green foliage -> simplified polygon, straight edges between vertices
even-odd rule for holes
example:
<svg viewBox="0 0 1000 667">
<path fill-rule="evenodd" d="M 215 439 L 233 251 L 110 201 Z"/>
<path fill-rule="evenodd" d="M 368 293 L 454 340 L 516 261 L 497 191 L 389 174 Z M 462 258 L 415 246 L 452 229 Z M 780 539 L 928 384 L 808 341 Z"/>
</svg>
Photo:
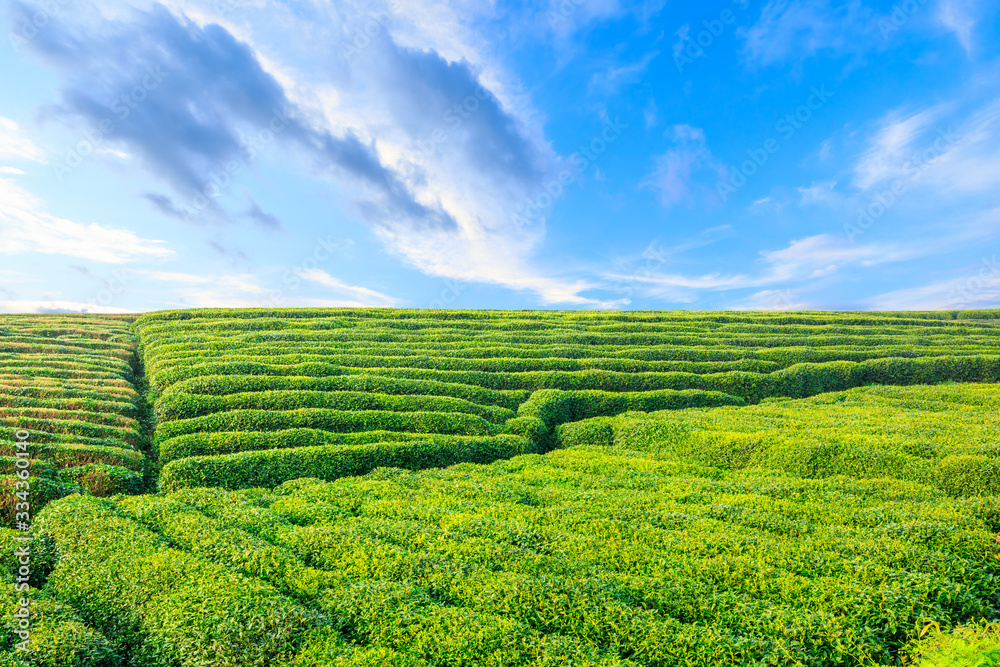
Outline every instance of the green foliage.
<svg viewBox="0 0 1000 667">
<path fill-rule="evenodd" d="M 958 312 L 957 319 L 964 320 L 991 320 L 1000 319 L 1000 309 L 981 309 L 977 310 L 967 310 Z"/>
<path fill-rule="evenodd" d="M 30 457 L 32 473 L 31 511 L 39 511 L 47 502 L 74 492 L 91 492 L 99 495 L 142 491 L 142 473 L 147 467 L 142 450 L 148 442 L 140 420 L 143 416 L 135 371 L 136 337 L 129 332 L 129 317 L 111 316 L 26 315 L 22 316 L 0 316 L 0 469 L 3 497 L 0 501 L 0 515 L 8 522 L 12 517 L 15 462 L 26 454 Z"/>
<path fill-rule="evenodd" d="M 308 391 L 284 390 L 278 391 L 238 393 L 221 396 L 208 396 L 175 392 L 160 397 L 156 409 L 160 423 L 220 412 L 243 409 L 252 409 L 277 411 L 307 408 L 324 408 L 351 411 L 442 412 L 467 413 L 477 415 L 490 422 L 501 423 L 514 416 L 514 412 L 506 408 L 479 405 L 459 398 L 435 396 L 409 395 L 400 396 L 370 392 L 352 391 Z"/>
<path fill-rule="evenodd" d="M 661 667 L 897 665 L 902 655 L 932 656 L 919 633 L 933 621 L 949 631 L 1000 617 L 1000 516 L 995 419 L 1000 400 L 1000 383 L 1000 330 L 981 313 L 784 313 L 441 311 L 378 309 L 206 309 L 144 314 L 129 331 L 127 317 L 0 316 L 0 474 L 14 472 L 17 429 L 28 429 L 35 480 L 36 550 L 31 592 L 46 615 L 34 664 L 146 667 L 237 665 L 295 667 L 328 665 Z M 138 491 L 159 472 L 160 495 L 123 496 Z M 156 417 L 157 461 L 145 461 Z M 6 637 L 0 663 L 19 664 Z M 0 547 L 10 551 L 16 533 L 0 530 Z M 8 579 L 18 563 L 0 558 Z"/>
<path fill-rule="evenodd" d="M 921 632 L 921 637 L 909 645 L 904 652 L 916 667 L 994 667 L 1000 664 L 1000 623 L 996 622 L 992 623 L 982 621 L 954 628 L 951 632 L 942 632 L 939 624 L 935 623 L 928 624 Z"/>
<path fill-rule="evenodd" d="M 71 606 L 54 599 L 50 596 L 35 589 L 17 593 L 8 585 L 9 591 L 3 598 L 3 608 L 0 612 L 0 650 L 11 656 L 12 664 L 29 665 L 33 667 L 123 667 L 124 663 L 115 646 L 99 632 L 85 623 Z M 27 652 L 16 650 L 17 643 L 23 641 L 16 633 L 18 619 L 13 615 L 21 598 L 30 602 L 31 626 Z"/>
<path fill-rule="evenodd" d="M 331 622 L 303 633 L 296 654 L 278 663 L 289 667 L 326 664 L 367 665 L 382 659 L 405 665 L 601 665 L 694 666 L 890 664 L 931 618 L 949 626 L 1000 612 L 1000 546 L 985 519 L 997 507 L 952 497 L 914 482 L 836 477 L 813 480 L 751 470 L 733 472 L 601 446 L 580 445 L 546 454 L 521 456 L 487 465 L 467 464 L 415 472 L 391 468 L 329 482 L 298 478 L 271 490 L 229 493 L 214 489 L 184 489 L 163 498 L 123 498 L 121 514 L 158 532 L 171 547 L 289 595 Z M 52 536 L 61 550 L 86 533 L 67 518 L 58 524 L 72 535 Z M 47 508 L 46 516 L 74 498 Z M 189 578 L 174 587 L 191 587 Z"/>
<path fill-rule="evenodd" d="M 28 494 L 28 502 L 32 511 L 37 511 L 53 500 L 65 497 L 70 494 L 83 492 L 83 487 L 71 482 L 63 482 L 42 478 L 31 479 L 31 484 Z M 22 502 L 14 493 L 21 478 L 11 475 L 2 475 L 0 479 L 0 517 L 5 525 L 12 525 L 15 517 L 17 503 Z"/>
<path fill-rule="evenodd" d="M 367 392 L 401 395 L 451 396 L 482 405 L 493 405 L 514 409 L 529 396 L 527 391 L 496 391 L 470 385 L 421 380 L 409 380 L 391 377 L 360 374 L 355 375 L 324 377 L 217 375 L 200 376 L 174 384 L 162 393 L 161 400 L 166 399 L 174 392 L 219 396 L 240 393 L 285 390 L 314 391 L 344 391 Z"/>
<path fill-rule="evenodd" d="M 243 431 L 205 432 L 178 436 L 161 442 L 159 446 L 159 461 L 165 463 L 186 457 L 224 454 L 271 449 L 284 449 L 330 445 L 342 446 L 380 442 L 394 442 L 418 439 L 420 435 L 399 431 L 385 431 L 381 430 L 337 433 L 316 429 L 299 428 L 281 430 L 273 432 Z"/>
<path fill-rule="evenodd" d="M 245 430 L 250 431 L 274 431 L 299 428 L 320 429 L 335 432 L 347 432 L 381 430 L 467 435 L 487 435 L 497 431 L 498 427 L 477 416 L 461 413 L 423 412 L 399 412 L 379 410 L 361 411 L 348 411 L 317 408 L 303 408 L 287 411 L 253 410 L 237 410 L 159 424 L 154 442 L 158 443 L 177 436 L 194 433 Z"/>
<path fill-rule="evenodd" d="M 48 590 L 73 605 L 87 622 L 131 656 L 133 663 L 149 666 L 214 665 L 221 667 L 262 667 L 294 655 L 304 634 L 327 623 L 321 614 L 306 609 L 264 583 L 233 572 L 187 552 L 171 548 L 166 540 L 124 516 L 113 504 L 86 496 L 73 496 L 47 508 L 36 520 L 37 531 L 53 540 L 61 558 L 49 578 Z"/>
<path fill-rule="evenodd" d="M 103 464 L 89 464 L 81 466 L 56 471 L 55 477 L 60 481 L 78 485 L 94 496 L 103 497 L 119 494 L 130 494 L 141 493 L 144 489 L 144 483 L 142 475 L 123 467 Z"/>
<path fill-rule="evenodd" d="M 490 437 L 465 437 L 427 436 L 399 442 L 382 442 L 354 445 L 334 445 L 253 451 L 214 456 L 197 456 L 172 461 L 162 468 L 159 486 L 168 491 L 186 487 L 217 487 L 236 489 L 253 486 L 273 486 L 302 477 L 314 477 L 327 480 L 366 473 L 381 466 L 415 469 L 449 465 L 461 462 L 488 462 L 533 451 L 533 445 L 524 438 L 510 435 L 499 435 Z"/>
<path fill-rule="evenodd" d="M 732 469 L 755 467 L 777 470 L 805 477 L 848 475 L 863 477 L 890 476 L 934 485 L 953 495 L 996 496 L 1000 491 L 1000 448 L 996 440 L 995 422 L 1000 403 L 1000 388 L 996 385 L 960 384 L 930 387 L 866 387 L 799 400 L 777 400 L 746 407 L 662 412 L 646 415 L 628 414 L 609 420 L 595 420 L 595 424 L 612 430 L 614 446 Z M 591 422 L 586 421 L 572 426 L 583 431 Z M 567 431 L 568 443 L 573 444 L 573 431 Z"/>
</svg>

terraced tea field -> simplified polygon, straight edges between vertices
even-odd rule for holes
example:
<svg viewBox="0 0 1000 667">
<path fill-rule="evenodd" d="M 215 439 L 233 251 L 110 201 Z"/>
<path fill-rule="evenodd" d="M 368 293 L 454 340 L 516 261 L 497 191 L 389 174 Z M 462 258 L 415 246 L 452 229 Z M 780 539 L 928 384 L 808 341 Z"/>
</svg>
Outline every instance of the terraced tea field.
<svg viewBox="0 0 1000 667">
<path fill-rule="evenodd" d="M 168 311 L 129 318 L 44 316 L 0 319 L 11 377 L 0 388 L 12 472 L 20 428 L 29 432 L 38 480 L 72 495 L 49 503 L 33 520 L 31 587 L 33 654 L 18 652 L 13 600 L 18 561 L 8 555 L 1 570 L 11 597 L 0 665 L 259 666 L 383 665 L 456 666 L 913 665 L 932 628 L 995 634 L 1000 615 L 1000 453 L 995 426 L 1000 397 L 1000 331 L 990 314 L 922 313 L 604 313 L 312 309 Z M 80 485 L 78 468 L 109 470 L 128 467 L 133 485 Z M 64 452 L 132 452 L 133 467 Z M 10 555 L 23 532 L 0 532 Z M 85 331 L 101 344 L 82 345 Z"/>
<path fill-rule="evenodd" d="M 20 442 L 30 442 L 30 469 L 40 477 L 33 489 L 33 505 L 40 506 L 47 500 L 85 489 L 95 495 L 142 490 L 145 461 L 142 405 L 134 383 L 136 337 L 129 332 L 129 317 L 0 316 L 0 461 L 3 499 L 0 503 L 6 523 L 13 517 L 14 487 L 17 477 Z"/>
</svg>

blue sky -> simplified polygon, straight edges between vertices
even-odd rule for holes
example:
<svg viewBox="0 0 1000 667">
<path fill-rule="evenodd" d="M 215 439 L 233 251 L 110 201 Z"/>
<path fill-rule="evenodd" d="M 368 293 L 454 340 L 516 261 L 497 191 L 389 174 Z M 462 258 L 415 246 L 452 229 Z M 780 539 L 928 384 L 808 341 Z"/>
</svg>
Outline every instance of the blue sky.
<svg viewBox="0 0 1000 667">
<path fill-rule="evenodd" d="M 373 306 L 475 308 L 788 309 L 951 309 L 1000 306 L 1000 5 L 988 0 L 823 1 L 819 0 L 730 0 L 703 3 L 566 0 L 523 2 L 172 0 L 163 3 L 48 0 L 3 4 L 4 41 L 0 50 L 0 311 L 133 311 L 206 306 Z"/>
</svg>

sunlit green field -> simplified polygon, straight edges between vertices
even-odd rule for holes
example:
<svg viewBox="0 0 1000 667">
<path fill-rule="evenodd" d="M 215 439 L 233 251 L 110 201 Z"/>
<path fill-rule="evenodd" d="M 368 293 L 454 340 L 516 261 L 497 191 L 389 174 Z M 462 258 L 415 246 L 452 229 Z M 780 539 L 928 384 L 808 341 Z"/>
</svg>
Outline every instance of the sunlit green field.
<svg viewBox="0 0 1000 667">
<path fill-rule="evenodd" d="M 990 650 L 991 634 L 968 647 L 958 641 L 1000 620 L 1000 445 L 995 432 L 1000 396 L 1000 330 L 985 312 L 971 319 L 957 313 L 625 313 L 356 310 L 240 311 L 165 311 L 132 318 L 41 316 L 0 318 L 0 442 L 14 472 L 19 428 L 31 434 L 33 484 L 42 489 L 29 531 L 3 530 L 6 634 L 0 665 L 187 666 L 448 666 L 898 665 Z M 16 595 L 33 600 L 32 653 L 17 651 Z M 15 594 L 17 537 L 33 536 L 31 588 Z"/>
</svg>

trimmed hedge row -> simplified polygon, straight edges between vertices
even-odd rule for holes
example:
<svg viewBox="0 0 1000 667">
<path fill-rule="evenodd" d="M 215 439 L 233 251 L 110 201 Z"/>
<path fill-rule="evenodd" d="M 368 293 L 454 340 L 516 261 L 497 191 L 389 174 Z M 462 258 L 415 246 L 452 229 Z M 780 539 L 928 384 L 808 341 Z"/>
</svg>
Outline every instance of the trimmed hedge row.
<svg viewBox="0 0 1000 667">
<path fill-rule="evenodd" d="M 949 336 L 947 343 L 936 347 L 896 345 L 867 348 L 859 346 L 843 347 L 781 347 L 745 350 L 722 350 L 715 348 L 680 348 L 676 346 L 647 347 L 579 346 L 538 345 L 527 347 L 516 345 L 500 345 L 485 347 L 473 340 L 463 344 L 429 343 L 419 345 L 387 342 L 368 347 L 336 340 L 295 342 L 275 341 L 263 343 L 231 342 L 170 344 L 177 350 L 161 351 L 147 348 L 146 355 L 156 359 L 159 368 L 168 367 L 175 358 L 190 363 L 222 360 L 237 345 L 244 355 L 253 354 L 261 362 L 275 363 L 277 357 L 305 351 L 324 357 L 327 362 L 336 361 L 330 358 L 345 353 L 356 356 L 398 358 L 429 356 L 464 359 L 512 358 L 518 359 L 557 358 L 569 360 L 593 360 L 619 363 L 640 362 L 670 363 L 661 370 L 679 370 L 701 374 L 734 370 L 767 372 L 798 363 L 846 360 L 859 362 L 874 358 L 961 355 L 993 351 L 994 347 L 984 345 L 977 348 L 955 347 L 956 336 Z M 722 359 L 704 359 L 705 356 L 722 356 Z"/>
<path fill-rule="evenodd" d="M 25 407 L 0 407 L 0 421 L 19 423 L 24 422 L 28 419 L 38 419 L 61 422 L 78 422 L 102 426 L 108 426 L 133 430 L 137 430 L 139 424 L 135 418 L 122 415 L 116 412 L 97 412 L 82 410 L 68 410 L 60 408 L 53 408 L 38 405 Z"/>
<path fill-rule="evenodd" d="M 649 412 L 663 410 L 699 407 L 732 406 L 746 406 L 744 399 L 717 392 L 694 390 L 668 390 L 628 393 L 605 392 L 597 390 L 584 390 L 569 392 L 558 390 L 541 390 L 534 393 L 518 410 L 518 417 L 538 417 L 550 428 L 562 423 L 631 411 Z"/>
<path fill-rule="evenodd" d="M 54 599 L 47 593 L 32 588 L 15 594 L 13 579 L 4 580 L 3 608 L 0 612 L 0 667 L 122 667 L 125 663 L 114 644 L 96 630 L 85 623 L 71 606 Z M 23 641 L 16 632 L 20 618 L 14 615 L 22 598 L 30 601 L 31 626 L 28 652 L 17 650 L 17 644 Z"/>
<path fill-rule="evenodd" d="M 305 609 L 270 586 L 180 550 L 171 548 L 165 539 L 124 516 L 113 503 L 85 496 L 74 496 L 48 507 L 34 520 L 37 532 L 53 541 L 61 556 L 48 581 L 48 590 L 74 606 L 86 621 L 117 645 L 137 665 L 212 665 L 218 667 L 267 667 L 293 657 L 307 632 L 330 623 L 319 614 Z"/>
<path fill-rule="evenodd" d="M 993 320 L 1000 319 L 1000 309 L 980 309 L 974 310 L 959 311 L 957 317 L 960 320 Z"/>
<path fill-rule="evenodd" d="M 104 462 L 113 465 L 119 465 L 134 470 L 142 470 L 145 460 L 144 454 L 121 446 L 111 446 L 74 442 L 80 438 L 67 437 L 67 440 L 53 440 L 47 443 L 32 442 L 30 449 L 33 456 L 46 459 L 59 467 L 72 467 L 89 463 L 97 463 Z M 0 456 L 16 456 L 17 449 L 12 439 L 0 440 Z"/>
<path fill-rule="evenodd" d="M 226 411 L 251 409 L 281 411 L 309 408 L 322 408 L 353 411 L 434 412 L 466 413 L 477 415 L 490 422 L 501 423 L 514 416 L 514 411 L 505 408 L 479 405 L 459 398 L 435 396 L 411 395 L 394 395 L 372 392 L 279 390 L 281 391 L 250 392 L 213 396 L 175 392 L 160 397 L 156 404 L 157 416 L 160 424 L 176 420 L 185 419 Z"/>
<path fill-rule="evenodd" d="M 747 405 L 744 399 L 717 392 L 708 392 L 700 390 L 664 390 L 648 392 L 618 393 L 595 390 L 564 391 L 563 390 L 537 390 L 518 410 L 518 418 L 506 423 L 509 431 L 532 440 L 540 450 L 545 451 L 556 446 L 555 430 L 559 425 L 600 416 L 608 416 L 631 411 L 646 412 L 698 407 L 735 406 Z"/>
<path fill-rule="evenodd" d="M 730 469 L 760 468 L 808 478 L 829 478 L 844 475 L 860 478 L 889 477 L 930 485 L 955 496 L 974 495 L 993 497 L 1000 495 L 1000 445 L 996 440 L 996 415 L 1000 407 L 1000 386 L 993 384 L 960 384 L 940 386 L 893 387 L 865 387 L 803 399 L 774 400 L 743 408 L 724 407 L 709 411 L 683 410 L 644 415 L 635 413 L 563 424 L 557 428 L 557 443 L 564 447 L 588 445 L 611 446 L 658 457 Z"/>
<path fill-rule="evenodd" d="M 30 417 L 20 417 L 16 418 L 0 416 L 0 434 L 6 431 L 13 433 L 20 429 L 32 432 L 38 432 L 52 436 L 70 436 L 75 440 L 92 443 L 105 442 L 122 442 L 132 448 L 138 447 L 141 442 L 141 435 L 135 430 L 118 426 L 102 425 L 84 421 L 69 419 L 41 419 Z M 45 441 L 55 438 L 46 438 Z"/>
<path fill-rule="evenodd" d="M 349 446 L 337 445 L 244 452 L 217 456 L 196 456 L 172 461 L 163 467 L 160 478 L 160 489 L 169 492 L 188 487 L 217 487 L 232 489 L 262 486 L 273 487 L 290 480 L 307 477 L 329 480 L 367 473 L 379 467 L 415 469 L 446 466 L 458 463 L 487 463 L 534 451 L 534 446 L 526 439 L 510 435 L 498 435 L 485 438 L 450 438 L 431 436 L 417 440 L 365 444 Z"/>
<path fill-rule="evenodd" d="M 122 493 L 140 493 L 143 489 L 143 475 L 124 467 L 111 465 L 104 463 L 88 463 L 72 467 L 58 467 L 59 462 L 43 459 L 32 459 L 30 463 L 32 475 L 61 484 L 80 487 L 95 496 L 102 497 Z M 16 465 L 17 458 L 13 456 L 0 456 L 0 476 L 13 476 L 18 469 Z"/>
<path fill-rule="evenodd" d="M 962 357 L 894 358 L 874 359 L 858 363 L 845 361 L 795 365 L 769 374 L 734 372 L 704 375 L 680 373 L 641 373 L 629 374 L 604 371 L 507 373 L 483 373 L 413 369 L 395 369 L 391 372 L 398 376 L 476 384 L 494 389 L 555 389 L 572 390 L 595 389 L 614 392 L 640 392 L 668 389 L 696 389 L 721 392 L 755 402 L 771 396 L 803 397 L 827 391 L 836 391 L 866 384 L 930 384 L 943 381 L 968 382 L 1000 382 L 1000 355 L 971 355 Z"/>
<path fill-rule="evenodd" d="M 191 456 L 204 456 L 270 449 L 280 449 L 329 445 L 348 445 L 378 442 L 403 441 L 425 439 L 426 435 L 405 432 L 380 430 L 339 433 L 307 428 L 298 428 L 271 432 L 243 431 L 207 432 L 182 435 L 161 442 L 159 446 L 159 461 L 163 463 Z M 438 436 L 440 437 L 461 438 L 470 436 Z"/>
<path fill-rule="evenodd" d="M 521 358 L 511 355 L 498 358 L 475 358 L 423 355 L 389 356 L 380 354 L 364 355 L 334 352 L 286 353 L 279 347 L 280 353 L 264 354 L 248 354 L 246 350 L 240 350 L 240 354 L 224 353 L 209 356 L 191 355 L 164 358 L 154 357 L 147 370 L 160 383 L 163 371 L 195 367 L 208 363 L 262 363 L 285 366 L 309 363 L 323 363 L 359 369 L 396 367 L 489 372 L 518 372 L 556 370 L 568 371 L 598 369 L 632 373 L 675 371 L 697 373 L 723 372 L 729 370 L 739 370 L 753 372 L 769 372 L 782 367 L 775 362 L 746 359 L 727 362 L 702 362 L 643 360 L 623 358 L 593 358 L 575 359 L 553 356 L 537 358 Z"/>
<path fill-rule="evenodd" d="M 531 394 L 525 390 L 498 391 L 466 384 L 448 383 L 429 380 L 412 380 L 364 374 L 324 377 L 272 376 L 261 375 L 253 376 L 225 375 L 201 376 L 176 383 L 160 393 L 160 399 L 165 399 L 175 392 L 211 395 L 224 395 L 236 393 L 285 390 L 314 391 L 363 391 L 399 395 L 432 395 L 458 398 L 482 405 L 495 405 L 514 410 Z"/>
<path fill-rule="evenodd" d="M 75 380 L 68 381 L 60 378 L 34 377 L 26 378 L 19 374 L 0 374 L 0 387 L 6 394 L 13 394 L 34 395 L 34 392 L 62 392 L 58 395 L 75 396 L 91 396 L 99 398 L 106 395 L 107 400 L 117 400 L 123 398 L 133 399 L 137 393 L 135 387 L 127 381 L 119 379 Z"/>
<path fill-rule="evenodd" d="M 462 413 L 365 411 L 356 412 L 318 408 L 304 408 L 291 411 L 237 410 L 164 423 L 158 427 L 153 441 L 156 445 L 171 438 L 191 433 L 229 431 L 275 431 L 296 428 L 312 428 L 336 432 L 383 430 L 460 435 L 487 435 L 498 432 L 498 427 L 477 416 Z"/>
</svg>

